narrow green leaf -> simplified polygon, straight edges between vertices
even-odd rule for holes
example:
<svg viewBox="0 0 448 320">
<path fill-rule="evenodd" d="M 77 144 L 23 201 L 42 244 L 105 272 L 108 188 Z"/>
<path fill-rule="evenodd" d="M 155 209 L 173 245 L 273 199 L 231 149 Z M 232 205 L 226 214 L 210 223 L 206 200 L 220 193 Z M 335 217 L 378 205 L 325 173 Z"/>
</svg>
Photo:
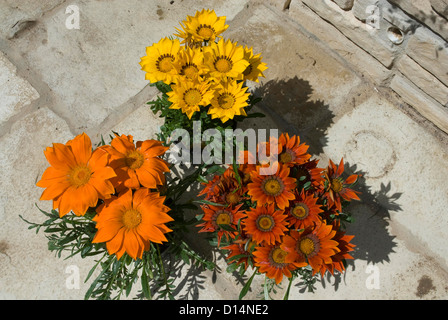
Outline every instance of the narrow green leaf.
<svg viewBox="0 0 448 320">
<path fill-rule="evenodd" d="M 251 284 L 257 272 L 256 269 L 254 272 L 242 289 L 239 296 L 239 300 L 243 300 L 241 299 L 246 295 L 249 290 L 251 286 Z"/>
<path fill-rule="evenodd" d="M 290 279 L 289 277 L 289 283 L 283 299 L 284 300 L 289 300 L 290 289 L 293 281 L 294 276 L 293 278 L 293 275 Z"/>
<path fill-rule="evenodd" d="M 265 276 L 264 286 L 263 287 L 264 295 L 264 299 L 267 300 L 271 300 L 270 298 L 268 289 L 267 276 Z"/>
</svg>

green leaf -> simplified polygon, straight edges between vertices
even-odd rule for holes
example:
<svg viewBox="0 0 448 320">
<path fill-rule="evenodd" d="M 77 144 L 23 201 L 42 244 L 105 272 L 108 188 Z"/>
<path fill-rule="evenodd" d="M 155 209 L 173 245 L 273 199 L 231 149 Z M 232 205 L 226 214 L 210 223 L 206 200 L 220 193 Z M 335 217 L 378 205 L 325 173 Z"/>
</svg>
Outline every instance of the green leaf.
<svg viewBox="0 0 448 320">
<path fill-rule="evenodd" d="M 262 98 L 261 97 L 258 97 L 251 99 L 250 104 L 253 105 L 254 105 L 260 102 L 261 100 L 262 102 Z"/>
<path fill-rule="evenodd" d="M 249 256 L 246 254 L 238 254 L 240 255 L 236 255 L 228 258 L 228 260 L 229 262 L 234 261 L 236 261 L 242 258 L 246 258 Z"/>
<path fill-rule="evenodd" d="M 254 272 L 242 289 L 239 296 L 239 300 L 243 300 L 241 299 L 246 295 L 249 290 L 251 286 L 251 284 L 257 272 L 257 270 L 254 271 Z"/>
<path fill-rule="evenodd" d="M 230 226 L 231 225 L 225 224 L 218 224 L 218 226 L 222 229 L 226 231 L 232 232 L 236 232 L 237 230 Z"/>
<path fill-rule="evenodd" d="M 264 299 L 267 300 L 271 300 L 270 296 L 269 295 L 268 285 L 267 280 L 267 276 L 265 276 L 265 280 L 263 288 L 264 294 Z"/>
</svg>

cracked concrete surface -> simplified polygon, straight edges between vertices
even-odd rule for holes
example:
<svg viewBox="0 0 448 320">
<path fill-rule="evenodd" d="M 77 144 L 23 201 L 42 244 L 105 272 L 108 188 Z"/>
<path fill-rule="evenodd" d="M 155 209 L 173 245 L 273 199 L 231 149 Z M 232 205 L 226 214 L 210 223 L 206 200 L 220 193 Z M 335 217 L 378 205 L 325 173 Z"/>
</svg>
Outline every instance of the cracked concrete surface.
<svg viewBox="0 0 448 320">
<path fill-rule="evenodd" d="M 340 56 L 315 37 L 323 30 L 313 30 L 312 25 L 301 26 L 292 22 L 281 10 L 258 1 L 181 1 L 109 1 L 81 0 L 74 3 L 61 0 L 42 1 L 5 1 L 0 4 L 0 119 L 0 258 L 0 299 L 82 299 L 89 285 L 82 282 L 78 290 L 66 287 L 69 266 L 79 266 L 81 279 L 85 278 L 93 260 L 74 258 L 67 260 L 59 259 L 48 251 L 44 234 L 31 232 L 18 216 L 40 222 L 41 216 L 35 205 L 42 191 L 34 185 L 47 166 L 42 150 L 53 142 L 64 142 L 84 131 L 96 142 L 111 130 L 133 135 L 138 139 L 153 138 L 162 120 L 153 115 L 145 104 L 158 93 L 146 82 L 138 63 L 147 46 L 173 33 L 181 20 L 204 7 L 212 8 L 220 15 L 226 15 L 229 28 L 224 35 L 261 53 L 269 68 L 260 84 L 251 84 L 251 90 L 264 99 L 257 107 L 268 116 L 261 120 L 243 122 L 242 127 L 276 128 L 299 136 L 310 145 L 310 151 L 325 164 L 329 158 L 338 160 L 344 156 L 347 171 L 362 173 L 362 201 L 352 206 L 355 221 L 349 230 L 357 246 L 345 275 L 320 279 L 315 293 L 301 292 L 297 286 L 292 286 L 291 299 L 444 299 L 448 296 L 447 210 L 448 206 L 448 158 L 447 137 L 397 98 L 386 88 L 375 88 L 366 76 L 349 67 Z M 192 299 L 237 299 L 241 284 L 224 272 L 197 272 L 184 267 L 178 283 L 197 283 L 193 295 L 180 292 L 180 296 Z M 65 27 L 66 7 L 75 3 L 80 9 L 80 30 L 70 30 Z M 370 276 L 378 272 L 379 287 L 369 286 Z M 49 209 L 50 202 L 38 202 L 40 208 Z M 257 298 L 255 289 L 247 297 Z M 254 288 L 264 280 L 256 278 Z M 210 249 L 204 245 L 201 249 L 208 254 Z"/>
</svg>

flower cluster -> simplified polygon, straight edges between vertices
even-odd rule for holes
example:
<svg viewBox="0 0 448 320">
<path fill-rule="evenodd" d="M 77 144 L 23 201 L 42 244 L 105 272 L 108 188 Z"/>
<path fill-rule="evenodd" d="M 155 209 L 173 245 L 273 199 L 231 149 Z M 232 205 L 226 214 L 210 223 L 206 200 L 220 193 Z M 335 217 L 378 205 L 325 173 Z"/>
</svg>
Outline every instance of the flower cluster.
<svg viewBox="0 0 448 320">
<path fill-rule="evenodd" d="M 246 80 L 258 82 L 259 77 L 264 76 L 263 71 L 267 69 L 266 64 L 261 61 L 261 54 L 253 54 L 253 48 L 244 47 L 233 41 L 224 39 L 221 34 L 229 27 L 225 23 L 225 17 L 218 17 L 214 11 L 203 9 L 181 23 L 181 29 L 177 29 L 176 39 L 166 37 L 146 49 L 146 56 L 142 57 L 140 64 L 146 74 L 145 78 L 152 83 L 162 82 L 170 86 L 171 91 L 167 92 L 170 109 L 179 109 L 191 120 L 195 112 L 208 114 L 213 119 L 220 119 L 222 123 L 239 116 L 247 116 L 246 109 L 250 94 L 244 84 Z"/>
<path fill-rule="evenodd" d="M 312 275 L 338 272 L 345 272 L 345 259 L 353 259 L 349 253 L 354 250 L 354 245 L 350 243 L 353 237 L 345 234 L 342 224 L 346 215 L 342 209 L 353 199 L 359 200 L 358 192 L 350 188 L 358 179 L 358 175 L 352 175 L 345 179 L 343 159 L 337 167 L 330 159 L 328 168 L 319 168 L 317 159 L 312 159 L 308 151 L 309 146 L 301 142 L 299 137 L 283 133 L 278 140 L 272 139 L 267 143 L 259 144 L 257 152 L 268 156 L 263 159 L 255 161 L 254 155 L 246 150 L 238 165 L 230 166 L 206 183 L 199 194 L 205 197 L 202 207 L 203 213 L 200 217 L 199 232 L 208 232 L 217 238 L 218 248 L 226 251 L 228 263 L 245 270 L 250 266 L 279 283 L 286 277 L 292 279 L 295 271 L 305 267 L 312 270 Z M 269 161 L 275 164 L 276 171 L 269 174 L 262 174 L 261 170 L 266 167 Z"/>
<path fill-rule="evenodd" d="M 55 143 L 43 152 L 50 165 L 45 171 L 36 185 L 45 189 L 39 200 L 53 200 L 53 210 L 57 209 L 61 218 L 71 211 L 77 216 L 84 216 L 90 208 L 95 208 L 96 233 L 92 243 L 105 243 L 110 255 L 115 254 L 119 260 L 125 252 L 134 259 L 142 258 L 143 251 L 148 250 L 150 243 L 161 243 L 167 241 L 165 233 L 171 231 L 165 224 L 173 220 L 167 213 L 170 209 L 164 203 L 166 198 L 160 194 L 159 190 L 165 183 L 165 173 L 170 172 L 166 162 L 161 158 L 167 149 L 158 140 L 150 140 L 134 142 L 133 137 L 116 134 L 109 145 L 104 144 L 93 150 L 91 141 L 84 132 L 65 144 Z"/>
</svg>

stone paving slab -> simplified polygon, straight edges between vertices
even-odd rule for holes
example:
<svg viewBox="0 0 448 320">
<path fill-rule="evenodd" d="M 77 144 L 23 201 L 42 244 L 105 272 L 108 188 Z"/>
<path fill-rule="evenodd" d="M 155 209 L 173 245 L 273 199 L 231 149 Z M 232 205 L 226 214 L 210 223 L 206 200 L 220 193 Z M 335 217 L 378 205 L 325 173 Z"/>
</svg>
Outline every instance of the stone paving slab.
<svg viewBox="0 0 448 320">
<path fill-rule="evenodd" d="M 447 154 L 446 139 L 433 137 L 428 130 L 371 86 L 368 81 L 348 68 L 320 42 L 295 24 L 258 1 L 198 1 L 190 2 L 175 0 L 172 5 L 167 2 L 78 1 L 81 17 L 80 30 L 67 30 L 65 24 L 67 2 L 45 1 L 41 12 L 37 7 L 25 6 L 13 11 L 9 1 L 0 5 L 11 13 L 9 22 L 31 15 L 37 21 L 10 39 L 1 33 L 0 46 L 1 70 L 6 70 L 8 86 L 23 88 L 10 96 L 17 101 L 25 101 L 26 107 L 13 108 L 4 87 L 0 88 L 0 112 L 4 112 L 8 129 L 0 138 L 0 188 L 5 191 L 0 197 L 0 299 L 82 299 L 88 286 L 82 282 L 78 290 L 69 290 L 65 284 L 70 266 L 77 266 L 83 280 L 91 266 L 91 261 L 78 259 L 62 260 L 47 250 L 46 240 L 42 234 L 36 235 L 18 218 L 19 213 L 30 220 L 39 220 L 40 214 L 35 205 L 42 191 L 34 185 L 47 165 L 42 150 L 53 142 L 64 142 L 85 130 L 97 141 L 112 130 L 134 135 L 136 139 L 152 138 L 162 121 L 152 114 L 145 103 L 154 97 L 155 91 L 148 87 L 138 63 L 147 46 L 172 32 L 181 19 L 206 5 L 214 8 L 219 15 L 227 15 L 230 26 L 227 35 L 261 53 L 269 68 L 264 79 L 258 84 L 251 84 L 251 91 L 264 98 L 256 109 L 266 113 L 266 119 L 245 121 L 242 127 L 275 128 L 295 134 L 311 145 L 310 151 L 325 164 L 328 158 L 337 159 L 344 156 L 347 171 L 362 171 L 364 175 L 361 185 L 362 201 L 352 207 L 356 220 L 349 230 L 355 237 L 355 260 L 349 263 L 347 273 L 340 277 L 320 280 L 314 294 L 302 293 L 295 282 L 291 299 L 447 299 L 447 267 L 446 234 Z M 197 273 L 186 266 L 179 265 L 180 296 L 195 299 L 236 299 L 242 284 L 223 271 Z M 263 279 L 257 276 L 254 281 L 254 290 L 246 297 L 255 299 Z M 194 243 L 207 254 L 211 254 L 210 248 L 195 238 Z M 367 284 L 378 271 L 379 288 Z M 221 270 L 225 270 L 225 262 L 216 255 Z M 38 202 L 43 209 L 49 209 L 49 202 Z M 312 27 L 311 19 L 306 21 L 306 28 Z M 283 290 L 279 290 L 277 298 L 282 298 Z"/>
<path fill-rule="evenodd" d="M 0 126 L 4 125 L 10 118 L 19 113 L 21 109 L 31 104 L 35 100 L 39 98 L 39 94 L 28 82 L 20 77 L 16 73 L 16 69 L 12 63 L 8 60 L 4 54 L 0 52 L 0 95 L 2 98 L 0 112 Z"/>
</svg>

